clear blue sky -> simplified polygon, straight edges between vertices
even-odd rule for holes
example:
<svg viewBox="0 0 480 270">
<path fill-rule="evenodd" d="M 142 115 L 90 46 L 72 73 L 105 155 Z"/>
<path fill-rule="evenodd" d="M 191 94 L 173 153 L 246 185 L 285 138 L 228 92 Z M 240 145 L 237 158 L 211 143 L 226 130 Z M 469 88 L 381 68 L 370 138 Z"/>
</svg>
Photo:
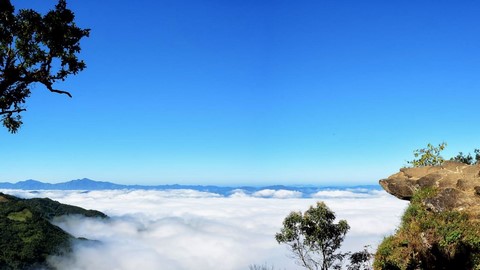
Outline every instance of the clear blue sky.
<svg viewBox="0 0 480 270">
<path fill-rule="evenodd" d="M 226 1 L 221 0 L 117 1 L 69 0 L 69 7 L 75 11 L 79 26 L 91 28 L 91 37 L 84 41 L 82 55 L 88 65 L 86 70 L 58 87 L 70 90 L 75 98 L 52 94 L 39 85 L 28 102 L 23 126 L 17 135 L 0 130 L 0 181 L 18 181 L 30 178 L 52 182 L 56 182 L 85 177 L 120 183 L 156 184 L 170 183 L 191 184 L 370 184 L 397 171 L 412 155 L 412 150 L 433 143 L 448 142 L 446 156 L 480 147 L 479 103 L 480 97 L 480 1 L 307 1 L 256 0 Z M 13 1 L 14 5 L 45 11 L 56 1 Z"/>
</svg>

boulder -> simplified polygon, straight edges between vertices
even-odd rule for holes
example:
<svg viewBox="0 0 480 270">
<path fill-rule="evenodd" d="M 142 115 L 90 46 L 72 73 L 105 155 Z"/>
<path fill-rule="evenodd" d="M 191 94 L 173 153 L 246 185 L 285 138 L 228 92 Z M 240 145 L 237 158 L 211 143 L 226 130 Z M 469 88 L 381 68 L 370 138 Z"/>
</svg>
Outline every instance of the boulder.
<svg viewBox="0 0 480 270">
<path fill-rule="evenodd" d="M 480 218 L 480 164 L 472 165 L 451 161 L 447 161 L 441 166 L 435 166 L 412 168 L 402 168 L 399 172 L 379 181 L 380 185 L 389 193 L 403 200 L 411 200 L 415 192 L 421 189 L 428 188 L 434 188 L 437 194 L 431 198 L 425 199 L 424 204 L 430 209 L 435 212 L 449 210 L 466 211 L 475 216 Z"/>
</svg>

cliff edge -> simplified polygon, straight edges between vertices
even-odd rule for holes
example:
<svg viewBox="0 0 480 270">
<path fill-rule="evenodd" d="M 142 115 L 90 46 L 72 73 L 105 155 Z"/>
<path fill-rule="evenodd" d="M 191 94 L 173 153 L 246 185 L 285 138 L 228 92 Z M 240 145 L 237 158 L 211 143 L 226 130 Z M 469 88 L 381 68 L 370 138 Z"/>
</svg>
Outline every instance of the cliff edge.
<svg viewBox="0 0 480 270">
<path fill-rule="evenodd" d="M 379 181 L 380 185 L 389 193 L 403 200 L 411 200 L 417 191 L 426 188 L 435 189 L 436 193 L 434 197 L 425 199 L 423 203 L 431 210 L 435 212 L 449 210 L 464 211 L 468 212 L 474 216 L 480 216 L 480 164 L 472 165 L 450 161 L 445 161 L 442 166 L 435 166 L 411 168 L 401 168 L 399 173 L 394 174 L 387 178 Z"/>
<path fill-rule="evenodd" d="M 374 269 L 480 269 L 480 164 L 470 165 L 458 162 L 446 161 L 440 166 L 430 166 L 411 168 L 402 168 L 399 172 L 379 181 L 380 185 L 389 193 L 404 201 L 409 199 L 410 203 L 403 216 L 400 224 L 394 235 L 385 238 L 378 248 L 375 256 Z"/>
</svg>

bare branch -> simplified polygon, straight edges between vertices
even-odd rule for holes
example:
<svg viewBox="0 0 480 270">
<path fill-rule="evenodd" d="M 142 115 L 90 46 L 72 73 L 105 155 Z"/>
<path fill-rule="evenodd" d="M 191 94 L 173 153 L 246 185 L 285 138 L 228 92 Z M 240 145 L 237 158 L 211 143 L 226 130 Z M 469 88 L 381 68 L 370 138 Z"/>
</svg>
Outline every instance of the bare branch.
<svg viewBox="0 0 480 270">
<path fill-rule="evenodd" d="M 70 97 L 71 99 L 72 97 L 72 95 L 67 91 L 55 89 L 53 89 L 52 84 L 53 83 L 47 82 L 40 82 L 45 85 L 48 90 L 55 93 L 64 94 Z"/>
<path fill-rule="evenodd" d="M 0 115 L 8 114 L 11 115 L 14 113 L 19 113 L 23 111 L 26 111 L 26 109 L 16 109 L 14 110 L 0 111 Z"/>
</svg>

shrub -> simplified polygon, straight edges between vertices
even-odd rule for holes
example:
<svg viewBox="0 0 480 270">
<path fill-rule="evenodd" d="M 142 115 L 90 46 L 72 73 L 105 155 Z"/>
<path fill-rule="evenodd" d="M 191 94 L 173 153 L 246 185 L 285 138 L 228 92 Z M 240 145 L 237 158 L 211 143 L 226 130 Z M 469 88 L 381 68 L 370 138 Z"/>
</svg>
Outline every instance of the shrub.
<svg viewBox="0 0 480 270">
<path fill-rule="evenodd" d="M 469 165 L 476 164 L 480 163 L 480 149 L 474 149 L 475 159 L 475 161 L 473 157 L 469 152 L 467 155 L 462 154 L 464 153 L 462 152 L 458 152 L 460 153 L 456 156 L 450 159 L 450 160 L 464 163 Z"/>
<path fill-rule="evenodd" d="M 475 219 L 470 219 L 467 213 L 455 211 L 432 212 L 423 203 L 424 199 L 433 197 L 436 193 L 434 187 L 417 191 L 403 215 L 401 224 L 395 235 L 385 238 L 379 246 L 375 255 L 374 269 L 480 269 L 480 222 Z"/>
<path fill-rule="evenodd" d="M 447 145 L 444 141 L 436 147 L 429 143 L 426 148 L 418 149 L 413 152 L 415 159 L 411 161 L 407 161 L 412 167 L 435 166 L 441 165 L 445 160 L 439 153 L 444 150 Z"/>
</svg>

